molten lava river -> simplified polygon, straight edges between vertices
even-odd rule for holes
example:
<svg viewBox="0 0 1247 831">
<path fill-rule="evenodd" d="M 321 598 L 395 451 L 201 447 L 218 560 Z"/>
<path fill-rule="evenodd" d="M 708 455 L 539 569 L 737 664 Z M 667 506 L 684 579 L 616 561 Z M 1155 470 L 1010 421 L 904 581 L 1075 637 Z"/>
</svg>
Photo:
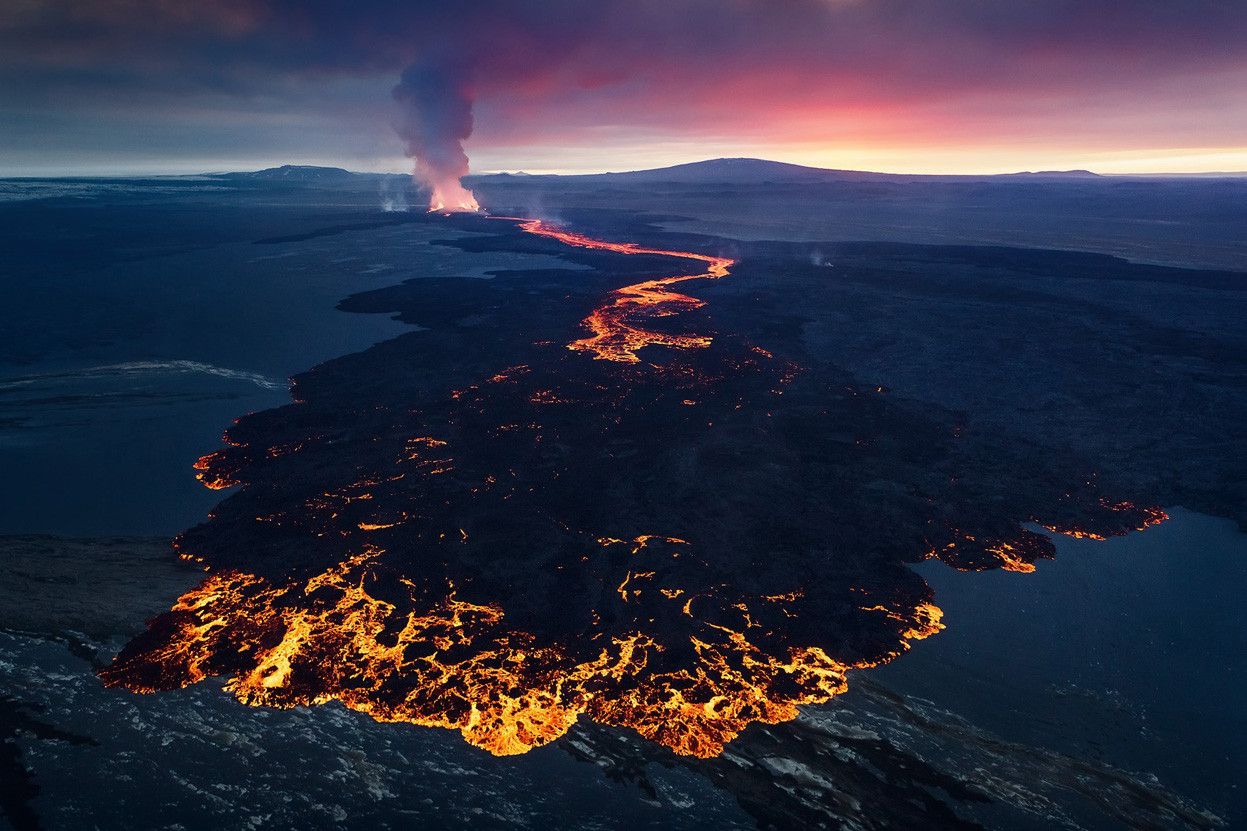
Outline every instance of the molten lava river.
<svg viewBox="0 0 1247 831">
<path fill-rule="evenodd" d="M 226 446 L 195 464 L 206 487 L 243 486 L 175 543 L 181 556 L 205 565 L 207 578 L 161 615 L 100 674 L 107 684 L 139 692 L 174 689 L 223 675 L 227 690 L 243 704 L 286 708 L 336 701 L 380 721 L 456 729 L 469 743 L 499 755 L 522 753 L 563 736 L 580 717 L 629 729 L 682 755 L 713 756 L 752 722 L 776 723 L 844 691 L 849 672 L 888 661 L 943 627 L 929 587 L 904 564 L 935 556 L 958 568 L 1030 570 L 1052 547 L 1027 522 L 1088 536 L 1121 533 L 1163 519 L 1161 512 L 1104 497 L 1087 477 L 1016 475 L 1007 453 L 974 450 L 952 425 L 896 403 L 874 386 L 859 386 L 842 372 L 721 330 L 705 301 L 673 290 L 676 283 L 707 287 L 737 266 L 731 257 L 599 240 L 533 220 L 479 221 L 498 228 L 497 246 L 538 246 L 589 266 L 602 285 L 595 304 L 576 310 L 584 285 L 536 285 L 519 275 L 487 281 L 421 280 L 418 289 L 398 287 L 381 298 L 415 321 L 493 314 L 500 322 L 496 338 L 472 338 L 449 322 L 319 367 L 294 382 L 295 404 L 243 418 L 226 433 Z"/>
</svg>

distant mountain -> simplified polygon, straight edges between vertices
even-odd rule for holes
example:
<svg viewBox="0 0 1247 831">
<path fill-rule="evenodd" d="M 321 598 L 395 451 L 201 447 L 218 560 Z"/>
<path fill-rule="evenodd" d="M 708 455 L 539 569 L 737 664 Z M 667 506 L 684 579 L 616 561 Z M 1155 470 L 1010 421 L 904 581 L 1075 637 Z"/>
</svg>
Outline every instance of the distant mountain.
<svg viewBox="0 0 1247 831">
<path fill-rule="evenodd" d="M 227 173 L 222 175 L 229 178 L 306 183 L 322 183 L 347 182 L 359 176 L 366 176 L 374 174 L 356 174 L 341 168 L 303 165 L 282 165 L 282 166 L 250 172 Z"/>
<path fill-rule="evenodd" d="M 1022 178 L 1043 178 L 1047 179 L 1060 178 L 1102 178 L 1100 175 L 1088 170 L 1082 169 L 1075 169 L 1062 171 L 1055 170 L 1047 171 L 1026 171 L 1008 174 L 1000 174 L 1000 176 Z"/>
<path fill-rule="evenodd" d="M 531 174 L 523 171 L 469 175 L 468 182 L 492 183 L 551 180 L 574 182 L 596 182 L 748 185 L 772 184 L 806 184 L 840 182 L 952 182 L 1033 180 L 1040 181 L 1088 181 L 1121 178 L 1121 174 L 1109 177 L 1084 169 L 1027 171 L 999 174 L 961 175 L 939 174 L 902 174 L 813 167 L 755 158 L 718 158 L 659 168 L 590 174 Z M 410 175 L 397 173 L 358 173 L 335 167 L 304 165 L 283 165 L 258 171 L 206 174 L 218 178 L 267 182 L 283 182 L 313 186 L 349 186 L 353 181 L 386 179 L 410 181 Z M 1205 173 L 1201 174 L 1127 174 L 1133 178 L 1179 179 L 1186 178 L 1245 178 L 1247 173 Z"/>
<path fill-rule="evenodd" d="M 747 185 L 778 184 L 809 184 L 841 182 L 948 182 L 1032 180 L 1041 181 L 1083 181 L 1102 180 L 1107 177 L 1085 169 L 1025 171 L 1001 174 L 961 175 L 931 174 L 900 174 L 813 167 L 755 158 L 719 158 L 659 168 L 590 174 L 530 174 L 526 172 L 475 174 L 468 177 L 468 183 L 537 182 L 544 180 L 571 182 L 595 182 Z M 257 171 L 209 174 L 217 178 L 334 187 L 370 180 L 391 179 L 410 182 L 410 174 L 388 173 L 355 173 L 342 168 L 306 165 L 284 165 Z M 1135 174 L 1135 178 L 1233 178 L 1247 175 L 1240 173 L 1212 173 L 1208 174 L 1154 174 L 1147 176 Z"/>
<path fill-rule="evenodd" d="M 1056 179 L 1077 179 L 1100 178 L 1098 174 L 1085 170 L 1053 171 L 1028 171 L 1016 173 L 972 175 L 898 174 L 813 167 L 755 158 L 720 158 L 653 169 L 589 174 L 537 176 L 532 178 L 555 178 L 562 180 L 642 183 L 717 184 L 801 184 L 835 182 L 955 181 L 1011 178 Z M 473 177 L 487 180 L 492 176 Z"/>
<path fill-rule="evenodd" d="M 621 179 L 633 182 L 718 183 L 760 184 L 765 183 L 805 183 L 835 181 L 880 181 L 897 178 L 890 174 L 818 168 L 754 158 L 720 158 L 653 169 L 580 175 L 566 178 L 607 180 Z"/>
</svg>

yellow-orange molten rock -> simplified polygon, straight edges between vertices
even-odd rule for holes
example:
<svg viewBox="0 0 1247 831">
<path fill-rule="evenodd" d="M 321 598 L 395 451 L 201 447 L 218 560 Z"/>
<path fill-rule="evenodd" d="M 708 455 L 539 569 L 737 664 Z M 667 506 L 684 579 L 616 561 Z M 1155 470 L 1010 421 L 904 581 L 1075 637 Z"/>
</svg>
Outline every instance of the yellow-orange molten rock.
<svg viewBox="0 0 1247 831">
<path fill-rule="evenodd" d="M 670 646 L 639 630 L 608 639 L 598 631 L 587 636 L 595 645 L 590 655 L 509 627 L 502 609 L 461 600 L 453 590 L 434 602 L 409 581 L 374 563 L 379 551 L 366 551 L 339 566 L 302 582 L 279 586 L 253 574 L 218 573 L 185 595 L 101 675 L 107 684 L 145 693 L 187 686 L 212 676 L 228 675 L 227 689 L 243 704 L 284 708 L 336 701 L 381 721 L 458 729 L 468 742 L 498 755 L 522 753 L 560 737 L 584 713 L 601 723 L 629 727 L 683 755 L 714 756 L 752 721 L 774 723 L 796 717 L 796 705 L 825 701 L 845 690 L 848 666 L 814 645 L 770 654 L 750 642 L 750 631 L 760 625 L 740 603 L 736 628 L 696 619 L 683 592 L 653 587 L 652 574 L 628 574 L 645 588 L 632 589 L 634 600 L 644 592 L 661 593 L 691 621 L 685 650 L 693 661 L 687 669 L 660 670 L 651 665 Z M 942 628 L 939 609 L 925 602 L 912 609 L 873 606 L 900 625 L 899 651 Z M 758 598 L 764 613 L 791 613 L 801 596 Z M 887 654 L 859 666 L 871 666 L 895 656 Z M 644 548 L 644 537 L 626 544 Z"/>
<path fill-rule="evenodd" d="M 685 310 L 700 308 L 704 304 L 698 299 L 669 290 L 669 286 L 682 282 L 701 279 L 717 279 L 727 276 L 734 261 L 730 258 L 697 253 L 643 247 L 636 244 L 601 241 L 584 235 L 550 227 L 540 220 L 527 220 L 519 226 L 529 233 L 554 239 L 569 245 L 630 255 L 644 254 L 670 256 L 704 262 L 705 271 L 644 281 L 616 290 L 608 303 L 595 310 L 583 323 L 592 335 L 570 343 L 568 349 L 593 353 L 596 358 L 631 363 L 639 362 L 637 353 L 641 348 L 652 345 L 679 348 L 707 347 L 712 340 L 706 335 L 673 335 L 646 329 L 642 324 L 648 319 L 673 315 Z"/>
</svg>

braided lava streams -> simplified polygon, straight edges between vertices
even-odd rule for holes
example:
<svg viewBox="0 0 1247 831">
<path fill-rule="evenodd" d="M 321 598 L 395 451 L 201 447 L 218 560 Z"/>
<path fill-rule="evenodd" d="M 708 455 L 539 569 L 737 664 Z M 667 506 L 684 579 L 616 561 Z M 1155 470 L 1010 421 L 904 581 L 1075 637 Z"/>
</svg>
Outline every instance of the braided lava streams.
<svg viewBox="0 0 1247 831">
<path fill-rule="evenodd" d="M 646 346 L 656 345 L 679 348 L 707 347 L 711 339 L 707 336 L 665 334 L 640 328 L 637 322 L 648 317 L 666 317 L 688 309 L 701 308 L 705 303 L 695 298 L 668 290 L 672 284 L 697 279 L 717 279 L 728 275 L 734 259 L 689 252 L 644 247 L 631 243 L 615 243 L 598 240 L 584 235 L 548 227 L 540 220 L 522 220 L 519 227 L 525 232 L 557 240 L 568 245 L 631 255 L 648 254 L 699 260 L 706 264 L 705 272 L 643 281 L 614 291 L 610 302 L 594 311 L 583 323 L 592 336 L 569 343 L 569 350 L 592 352 L 596 358 L 621 362 L 636 363 L 639 359 L 635 352 Z"/>
<path fill-rule="evenodd" d="M 524 752 L 564 735 L 580 716 L 632 730 L 683 755 L 713 756 L 751 723 L 792 719 L 800 705 L 826 701 L 846 689 L 846 673 L 893 659 L 943 626 L 929 588 L 906 564 L 934 556 L 959 568 L 1025 570 L 1053 550 L 1048 539 L 1022 527 L 1032 521 L 1095 536 L 1121 533 L 1161 519 L 1157 511 L 1103 497 L 1093 481 L 1048 459 L 958 436 L 957 418 L 903 404 L 804 354 L 800 363 L 717 325 L 715 337 L 661 335 L 644 325 L 703 302 L 668 290 L 674 282 L 725 276 L 732 259 L 598 241 L 527 220 L 486 241 L 502 250 L 531 250 L 530 234 L 566 243 L 593 271 L 499 272 L 492 280 L 422 279 L 378 291 L 372 310 L 396 310 L 425 329 L 323 365 L 296 380 L 294 404 L 244 417 L 228 431 L 224 447 L 194 465 L 208 488 L 243 486 L 174 543 L 182 556 L 203 563 L 210 574 L 125 648 L 101 675 L 107 685 L 153 693 L 224 675 L 227 690 L 248 706 L 295 707 L 335 701 L 375 719 L 459 730 L 468 742 L 498 755 Z M 706 263 L 705 273 L 633 281 L 582 319 L 594 297 L 583 285 L 618 285 L 650 266 L 613 255 L 664 254 Z M 563 347 L 578 322 L 592 334 Z M 676 347 L 642 362 L 638 349 Z"/>
</svg>

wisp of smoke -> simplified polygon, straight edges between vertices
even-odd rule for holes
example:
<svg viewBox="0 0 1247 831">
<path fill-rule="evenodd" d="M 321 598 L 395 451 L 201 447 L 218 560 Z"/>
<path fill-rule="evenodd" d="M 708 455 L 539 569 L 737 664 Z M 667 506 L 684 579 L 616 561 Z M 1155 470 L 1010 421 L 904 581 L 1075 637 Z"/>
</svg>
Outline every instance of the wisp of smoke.
<svg viewBox="0 0 1247 831">
<path fill-rule="evenodd" d="M 383 212 L 406 212 L 408 208 L 408 202 L 404 184 L 395 186 L 389 178 L 384 178 L 380 181 L 379 190 Z"/>
<path fill-rule="evenodd" d="M 393 90 L 393 96 L 402 108 L 397 130 L 406 143 L 407 154 L 416 161 L 414 176 L 431 189 L 429 211 L 478 211 L 479 206 L 472 192 L 462 186 L 461 179 L 469 171 L 469 161 L 462 142 L 470 136 L 473 128 L 471 73 L 465 64 L 451 60 L 429 59 L 409 66 L 403 73 L 400 82 Z"/>
</svg>

